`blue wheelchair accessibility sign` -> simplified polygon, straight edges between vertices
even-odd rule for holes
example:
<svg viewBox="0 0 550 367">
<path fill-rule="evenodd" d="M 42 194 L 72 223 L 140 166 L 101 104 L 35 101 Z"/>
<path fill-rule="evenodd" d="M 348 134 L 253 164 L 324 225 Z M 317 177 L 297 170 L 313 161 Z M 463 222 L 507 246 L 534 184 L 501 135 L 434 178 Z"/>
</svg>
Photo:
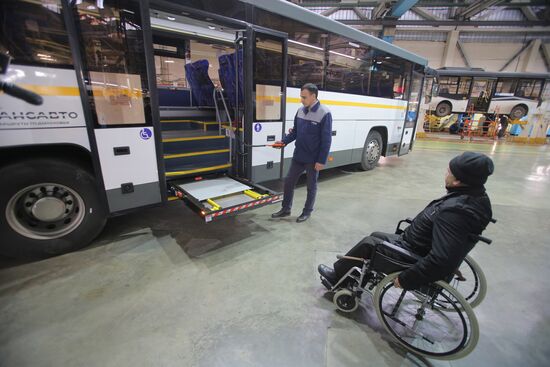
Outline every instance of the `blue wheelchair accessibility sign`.
<svg viewBox="0 0 550 367">
<path fill-rule="evenodd" d="M 140 136 L 143 140 L 147 140 L 151 138 L 152 136 L 152 131 L 148 128 L 142 128 L 140 132 Z"/>
</svg>

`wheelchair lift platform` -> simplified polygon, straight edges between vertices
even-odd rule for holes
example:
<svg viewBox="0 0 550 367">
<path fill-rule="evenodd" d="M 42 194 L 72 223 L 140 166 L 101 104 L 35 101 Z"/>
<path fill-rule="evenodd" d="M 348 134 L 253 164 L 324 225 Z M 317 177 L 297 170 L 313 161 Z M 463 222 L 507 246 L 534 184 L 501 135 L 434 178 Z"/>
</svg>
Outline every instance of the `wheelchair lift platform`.
<svg viewBox="0 0 550 367">
<path fill-rule="evenodd" d="M 254 209 L 277 202 L 282 200 L 282 194 L 246 180 L 225 174 L 209 178 L 202 178 L 198 180 L 195 178 L 191 178 L 169 182 L 169 187 L 173 194 L 184 201 L 188 206 L 199 214 L 207 222 L 223 217 Z"/>
<path fill-rule="evenodd" d="M 198 181 L 186 184 L 179 185 L 180 188 L 196 198 L 196 199 L 200 201 L 219 196 L 224 196 L 251 189 L 251 187 L 228 177 L 219 178 L 203 181 Z"/>
</svg>

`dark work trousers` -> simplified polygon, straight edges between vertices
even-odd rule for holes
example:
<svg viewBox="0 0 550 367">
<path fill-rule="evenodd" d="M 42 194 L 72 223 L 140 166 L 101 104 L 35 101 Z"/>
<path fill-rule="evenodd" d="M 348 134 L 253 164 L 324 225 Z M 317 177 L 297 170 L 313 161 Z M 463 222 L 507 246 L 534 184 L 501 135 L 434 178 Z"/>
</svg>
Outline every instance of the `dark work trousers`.
<svg viewBox="0 0 550 367">
<path fill-rule="evenodd" d="M 309 215 L 313 210 L 317 189 L 317 183 L 319 172 L 314 169 L 315 163 L 301 163 L 292 159 L 291 165 L 288 173 L 285 179 L 284 190 L 284 197 L 282 207 L 285 211 L 291 211 L 295 187 L 299 178 L 304 171 L 306 171 L 307 179 L 307 197 L 303 211 L 303 214 Z"/>
<path fill-rule="evenodd" d="M 401 247 L 407 248 L 402 245 L 400 235 L 380 232 L 373 232 L 371 235 L 364 238 L 349 251 L 346 254 L 347 256 L 363 258 L 364 259 L 370 259 L 375 245 L 383 241 L 386 241 Z M 339 259 L 334 264 L 334 269 L 337 279 L 339 279 L 345 275 L 352 267 L 356 266 L 361 268 L 363 264 L 359 261 L 344 259 Z M 383 254 L 398 260 L 404 259 L 400 255 L 391 250 L 386 247 L 379 247 L 377 252 L 383 253 Z"/>
</svg>

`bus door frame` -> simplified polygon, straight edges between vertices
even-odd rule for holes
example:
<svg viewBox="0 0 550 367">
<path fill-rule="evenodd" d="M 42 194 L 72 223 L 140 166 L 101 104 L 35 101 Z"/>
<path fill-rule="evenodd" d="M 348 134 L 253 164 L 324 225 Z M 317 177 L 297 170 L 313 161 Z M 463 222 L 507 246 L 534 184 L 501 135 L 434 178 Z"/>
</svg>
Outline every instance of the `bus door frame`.
<svg viewBox="0 0 550 367">
<path fill-rule="evenodd" d="M 403 130 L 398 152 L 398 157 L 409 153 L 413 146 L 420 109 L 422 102 L 424 88 L 424 84 L 426 80 L 426 76 L 420 71 L 415 71 L 415 67 L 414 63 L 412 68 L 411 73 L 410 85 L 407 97 L 407 109 L 405 115 L 405 121 L 403 126 Z M 409 119 L 409 108 L 410 104 L 409 100 L 412 93 L 413 80 L 416 76 L 421 78 L 419 95 L 415 114 L 413 119 Z"/>
<path fill-rule="evenodd" d="M 478 81 L 484 81 L 493 83 L 490 89 L 490 94 L 485 106 L 484 107 L 484 111 L 478 111 L 474 104 L 474 112 L 488 113 L 491 102 L 494 95 L 498 79 L 495 77 L 479 77 L 474 76 L 472 79 L 472 83 L 470 89 L 467 107 L 467 111 L 466 112 L 470 110 L 470 108 L 472 101 L 472 93 L 474 89 L 474 84 Z M 477 98 L 476 103 L 477 105 Z"/>
<path fill-rule="evenodd" d="M 108 190 L 105 186 L 105 176 L 101 163 L 98 140 L 95 132 L 103 130 L 100 126 L 96 126 L 93 116 L 91 98 L 86 87 L 85 77 L 90 71 L 85 69 L 84 56 L 81 51 L 80 44 L 82 34 L 77 24 L 80 20 L 75 17 L 74 5 L 68 0 L 61 0 L 64 16 L 65 25 L 69 36 L 69 45 L 72 51 L 75 69 L 79 86 L 90 144 L 92 160 L 99 191 L 103 201 L 111 215 L 122 214 L 138 208 L 155 206 L 167 202 L 167 190 L 164 169 L 158 101 L 151 29 L 149 0 L 129 1 L 135 3 L 139 7 L 145 66 L 145 71 L 147 84 L 141 87 L 150 96 L 149 107 L 144 109 L 144 114 L 150 114 L 151 124 L 128 125 L 128 127 L 140 127 L 144 132 L 147 128 L 153 131 L 154 146 L 156 155 L 155 159 L 158 181 L 151 182 L 144 193 L 138 191 L 134 194 L 134 186 L 132 182 L 121 184 L 120 193 L 115 189 Z M 124 125 L 108 127 L 110 129 L 125 129 Z M 137 205 L 132 204 L 134 197 L 139 199 Z M 158 187 L 158 192 L 151 189 L 153 185 Z M 121 196 L 127 200 L 120 200 Z"/>
<path fill-rule="evenodd" d="M 252 169 L 253 157 L 253 130 L 255 123 L 255 113 L 254 72 L 254 57 L 256 49 L 256 36 L 261 35 L 280 40 L 282 44 L 282 52 L 283 68 L 280 100 L 280 119 L 274 120 L 269 122 L 281 122 L 281 140 L 285 133 L 286 114 L 287 76 L 288 50 L 288 34 L 283 32 L 251 24 L 247 24 L 244 46 L 244 61 L 243 65 L 244 73 L 244 122 L 243 126 L 244 130 L 244 146 L 245 166 L 243 171 L 244 177 L 249 180 L 254 181 Z M 284 158 L 284 149 L 281 149 L 280 156 L 280 169 L 276 178 L 282 177 Z M 275 143 L 266 141 L 266 144 Z"/>
</svg>

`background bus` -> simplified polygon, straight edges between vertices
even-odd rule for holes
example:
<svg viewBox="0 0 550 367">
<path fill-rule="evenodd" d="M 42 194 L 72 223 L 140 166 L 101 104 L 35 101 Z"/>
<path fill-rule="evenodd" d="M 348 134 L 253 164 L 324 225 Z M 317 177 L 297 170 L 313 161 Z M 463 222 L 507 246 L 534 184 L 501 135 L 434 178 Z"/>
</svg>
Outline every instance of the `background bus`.
<svg viewBox="0 0 550 367">
<path fill-rule="evenodd" d="M 481 113 L 495 113 L 509 115 L 512 120 L 520 118 L 534 111 L 540 102 L 541 93 L 545 84 L 550 78 L 550 74 L 522 73 L 487 72 L 480 69 L 445 68 L 436 70 L 432 70 L 426 84 L 426 103 L 428 103 L 428 110 L 433 112 L 437 117 L 443 117 L 453 113 L 462 113 L 470 111 Z"/>
<path fill-rule="evenodd" d="M 124 1 L 10 0 L 1 2 L 0 15 L 5 32 L 0 35 L 0 47 L 14 58 L 4 79 L 39 93 L 44 99 L 43 106 L 32 106 L 7 95 L 0 95 L 0 175 L 12 178 L 0 181 L 0 231 L 3 235 L 0 251 L 8 255 L 47 256 L 66 252 L 87 245 L 101 230 L 108 216 L 181 198 L 207 222 L 282 200 L 280 194 L 257 183 L 283 177 L 293 153 L 293 145 L 281 151 L 265 146 L 282 138 L 300 105 L 299 88 L 305 81 L 319 84 L 321 101 L 333 110 L 333 141 L 327 168 L 358 162 L 365 169 L 373 168 L 381 155 L 407 154 L 411 146 L 422 87 L 425 59 L 334 21 L 282 1 L 179 1 Z"/>
</svg>

